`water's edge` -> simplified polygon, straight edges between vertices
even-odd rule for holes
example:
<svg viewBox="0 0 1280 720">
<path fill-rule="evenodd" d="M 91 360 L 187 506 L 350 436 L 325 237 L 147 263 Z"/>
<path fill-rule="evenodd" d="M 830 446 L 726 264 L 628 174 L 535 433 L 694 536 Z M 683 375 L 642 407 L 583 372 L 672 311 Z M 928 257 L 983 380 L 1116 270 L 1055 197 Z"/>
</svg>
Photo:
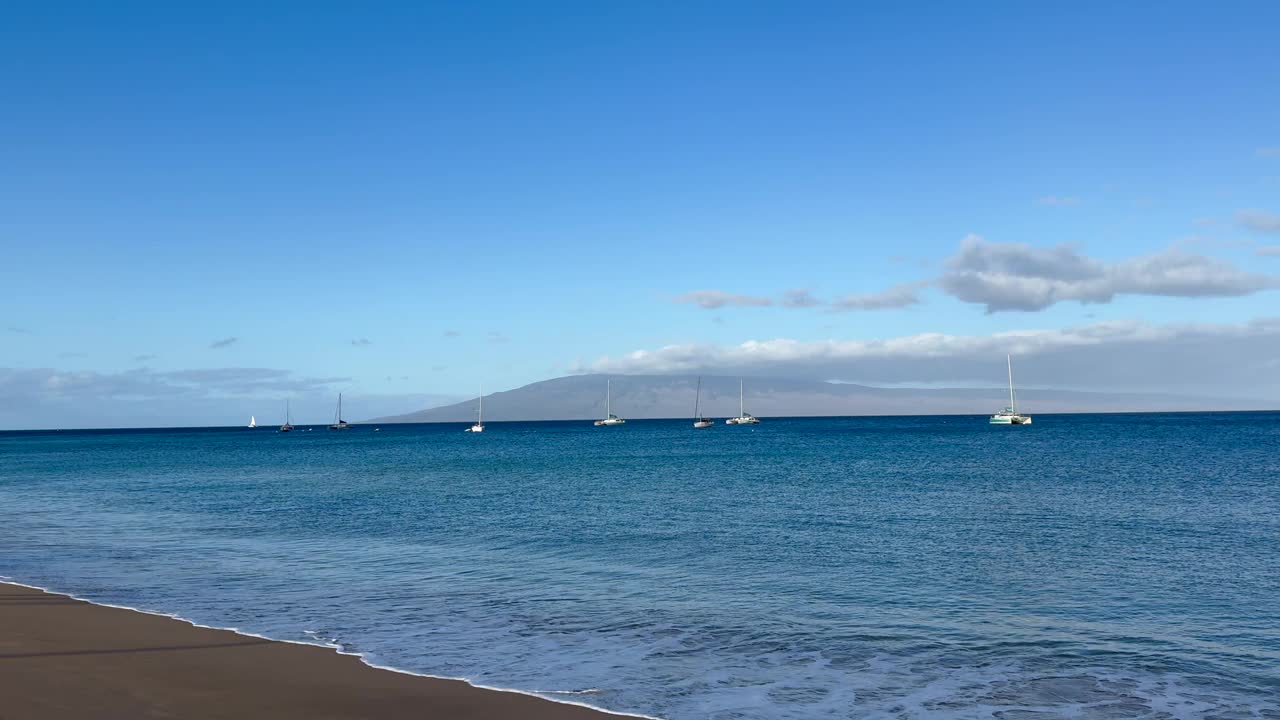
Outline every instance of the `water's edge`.
<svg viewBox="0 0 1280 720">
<path fill-rule="evenodd" d="M 317 641 L 313 642 L 272 637 L 235 628 L 204 624 L 177 614 L 159 610 L 138 608 L 98 601 L 68 592 L 26 583 L 6 575 L 0 575 L 0 583 L 41 591 L 48 594 L 60 596 L 102 607 L 128 611 L 177 621 L 199 628 L 231 632 L 243 637 L 261 639 L 273 642 L 327 648 L 340 655 L 354 657 L 364 664 L 374 669 L 433 680 L 461 681 L 472 687 L 486 691 L 508 693 L 534 697 L 559 704 L 583 707 L 616 717 L 637 718 L 644 720 L 665 720 L 659 717 L 627 712 L 620 712 L 599 707 L 590 704 L 519 689 L 493 686 L 479 684 L 468 678 L 433 675 L 370 662 L 363 653 L 345 650 L 341 644 Z"/>
</svg>

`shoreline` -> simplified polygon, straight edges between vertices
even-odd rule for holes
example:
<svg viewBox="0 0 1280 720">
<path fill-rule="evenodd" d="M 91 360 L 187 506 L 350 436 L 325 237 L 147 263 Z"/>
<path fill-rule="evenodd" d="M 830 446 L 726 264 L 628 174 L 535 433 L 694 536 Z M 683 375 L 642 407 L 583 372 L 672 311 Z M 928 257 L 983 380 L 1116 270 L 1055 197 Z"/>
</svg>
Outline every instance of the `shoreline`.
<svg viewBox="0 0 1280 720">
<path fill-rule="evenodd" d="M 362 655 L 328 643 L 277 639 L 229 628 L 205 626 L 172 614 L 105 604 L 0 576 L 0 709 L 5 717 L 50 719 L 91 717 L 302 718 L 529 718 L 533 720 L 605 720 L 609 718 L 652 718 L 642 715 L 612 712 L 573 701 L 556 699 L 520 690 L 477 685 L 462 678 L 442 677 L 371 664 Z"/>
</svg>

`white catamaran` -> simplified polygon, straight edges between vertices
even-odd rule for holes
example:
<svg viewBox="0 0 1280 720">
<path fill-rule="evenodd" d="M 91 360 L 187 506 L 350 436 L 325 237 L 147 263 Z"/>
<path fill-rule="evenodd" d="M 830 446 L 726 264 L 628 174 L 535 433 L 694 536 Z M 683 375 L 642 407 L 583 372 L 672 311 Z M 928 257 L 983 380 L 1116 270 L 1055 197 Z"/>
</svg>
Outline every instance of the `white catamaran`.
<svg viewBox="0 0 1280 720">
<path fill-rule="evenodd" d="M 607 381 L 606 402 L 606 418 L 594 421 L 594 426 L 612 426 L 625 424 L 625 420 L 611 413 L 611 380 Z"/>
<path fill-rule="evenodd" d="M 351 425 L 342 418 L 342 394 L 340 393 L 338 398 L 337 407 L 335 418 L 335 423 L 329 426 L 328 429 L 333 430 L 345 430 L 350 429 Z"/>
<path fill-rule="evenodd" d="M 740 409 L 739 416 L 727 419 L 725 424 L 734 425 L 738 425 L 759 424 L 759 419 L 745 412 L 743 389 L 743 382 L 740 378 Z"/>
<path fill-rule="evenodd" d="M 700 413 L 700 395 L 701 377 L 698 377 L 697 384 L 697 389 L 695 399 L 695 409 L 693 427 L 698 429 L 711 427 L 715 424 L 712 419 L 704 417 Z"/>
<path fill-rule="evenodd" d="M 992 416 L 989 421 L 990 424 L 1001 425 L 1028 425 L 1032 423 L 1032 419 L 1029 415 L 1018 414 L 1016 407 L 1016 399 L 1012 377 L 1011 356 L 1007 356 L 1010 402 L 1008 407 Z"/>
<path fill-rule="evenodd" d="M 478 401 L 477 423 L 467 428 L 464 432 L 479 433 L 484 431 L 483 416 L 483 389 L 481 385 Z"/>
</svg>

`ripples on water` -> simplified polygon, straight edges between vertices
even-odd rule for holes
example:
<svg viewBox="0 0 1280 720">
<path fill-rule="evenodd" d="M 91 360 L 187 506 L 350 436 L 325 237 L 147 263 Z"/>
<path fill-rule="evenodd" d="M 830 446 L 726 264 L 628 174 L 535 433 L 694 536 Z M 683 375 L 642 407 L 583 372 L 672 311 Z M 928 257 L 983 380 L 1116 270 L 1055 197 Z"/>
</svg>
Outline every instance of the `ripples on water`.
<svg viewBox="0 0 1280 720">
<path fill-rule="evenodd" d="M 588 423 L 492 424 L 484 435 L 462 434 L 461 427 L 413 426 L 282 435 L 270 430 L 0 434 L 0 574 L 101 601 L 170 612 L 201 622 L 290 639 L 333 642 L 378 664 L 670 718 L 1280 718 L 1280 414 L 1039 416 L 1031 428 L 992 428 L 979 418 L 885 418 L 774 420 L 753 428 L 724 427 L 694 432 L 687 422 L 634 422 L 619 428 L 594 428 Z"/>
</svg>

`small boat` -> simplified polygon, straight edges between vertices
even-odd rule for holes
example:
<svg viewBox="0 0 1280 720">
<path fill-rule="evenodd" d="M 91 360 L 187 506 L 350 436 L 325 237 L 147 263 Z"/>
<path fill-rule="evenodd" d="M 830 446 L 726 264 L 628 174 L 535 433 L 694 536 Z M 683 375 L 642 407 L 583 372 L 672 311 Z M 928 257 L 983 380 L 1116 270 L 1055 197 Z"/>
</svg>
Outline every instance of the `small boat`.
<svg viewBox="0 0 1280 720">
<path fill-rule="evenodd" d="M 478 403 L 477 422 L 473 425 L 467 428 L 464 432 L 477 433 L 483 432 L 485 428 L 484 428 L 482 412 L 483 412 L 483 389 L 481 385 Z"/>
<path fill-rule="evenodd" d="M 252 415 L 249 423 L 247 427 L 251 429 L 253 429 L 257 427 L 256 420 L 257 419 L 253 416 Z"/>
<path fill-rule="evenodd" d="M 607 381 L 606 404 L 606 418 L 594 421 L 594 426 L 612 426 L 625 424 L 625 420 L 611 413 L 611 380 Z"/>
<path fill-rule="evenodd" d="M 759 424 L 759 419 L 745 412 L 743 389 L 743 382 L 740 378 L 740 411 L 739 416 L 727 419 L 725 424 L 734 425 L 740 425 Z"/>
<path fill-rule="evenodd" d="M 1033 423 L 1030 416 L 1018 413 L 1016 407 L 1016 399 L 1012 377 L 1011 356 L 1007 356 L 1010 402 L 1008 407 L 992 416 L 988 423 L 994 425 L 1028 425 Z"/>
<path fill-rule="evenodd" d="M 695 398 L 695 407 L 693 427 L 697 429 L 712 427 L 714 425 L 714 421 L 701 415 L 699 410 L 700 406 L 700 394 L 701 378 L 699 377 L 697 381 L 697 388 Z"/>
<path fill-rule="evenodd" d="M 289 400 L 286 400 L 286 416 L 285 423 L 279 428 L 279 432 L 289 432 L 294 429 L 291 423 Z"/>
<path fill-rule="evenodd" d="M 342 395 L 340 392 L 338 399 L 337 408 L 335 418 L 335 423 L 327 427 L 330 430 L 345 430 L 350 429 L 351 425 L 342 418 Z"/>
</svg>

